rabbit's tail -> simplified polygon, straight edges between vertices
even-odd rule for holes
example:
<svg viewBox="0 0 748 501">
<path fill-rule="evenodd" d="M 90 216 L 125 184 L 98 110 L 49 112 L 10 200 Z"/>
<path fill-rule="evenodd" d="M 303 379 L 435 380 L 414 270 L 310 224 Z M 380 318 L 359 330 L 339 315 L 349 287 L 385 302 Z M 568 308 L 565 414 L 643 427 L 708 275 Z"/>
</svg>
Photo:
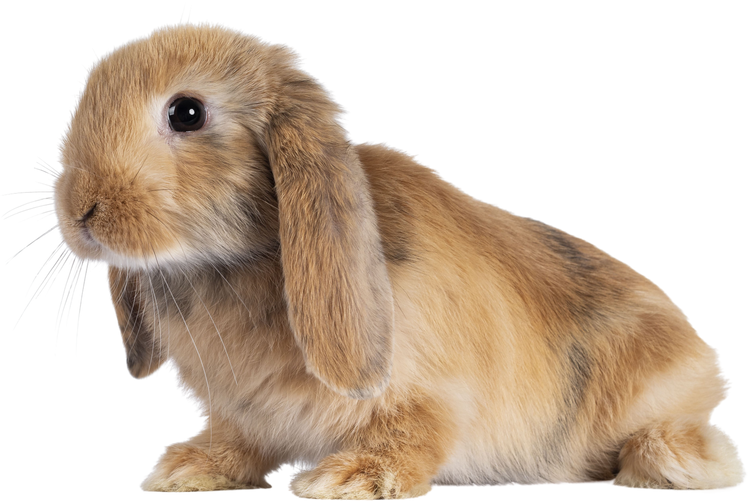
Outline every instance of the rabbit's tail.
<svg viewBox="0 0 748 501">
<path fill-rule="evenodd" d="M 615 487 L 643 491 L 674 491 L 679 493 L 713 495 L 733 492 L 743 487 L 748 479 L 748 470 L 738 441 L 720 423 L 678 423 L 670 422 L 642 429 L 626 442 L 619 455 L 619 473 L 611 484 Z"/>
</svg>

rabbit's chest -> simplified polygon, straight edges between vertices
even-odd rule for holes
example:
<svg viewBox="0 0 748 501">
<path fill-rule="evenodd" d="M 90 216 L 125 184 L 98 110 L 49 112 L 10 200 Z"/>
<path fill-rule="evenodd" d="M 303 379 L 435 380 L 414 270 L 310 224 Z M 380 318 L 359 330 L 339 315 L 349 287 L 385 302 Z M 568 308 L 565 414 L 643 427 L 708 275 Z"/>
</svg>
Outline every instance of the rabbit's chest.
<svg viewBox="0 0 748 501">
<path fill-rule="evenodd" d="M 235 295 L 225 295 L 217 302 L 195 296 L 179 305 L 174 301 L 168 315 L 156 319 L 156 324 L 161 324 L 170 358 L 176 363 L 182 381 L 200 401 L 206 415 L 227 421 L 238 427 L 248 439 L 269 444 L 293 458 L 317 460 L 338 448 L 340 440 L 357 425 L 360 414 L 350 407 L 356 403 L 334 393 L 307 371 L 302 354 L 296 343 L 284 311 L 254 311 Z"/>
</svg>

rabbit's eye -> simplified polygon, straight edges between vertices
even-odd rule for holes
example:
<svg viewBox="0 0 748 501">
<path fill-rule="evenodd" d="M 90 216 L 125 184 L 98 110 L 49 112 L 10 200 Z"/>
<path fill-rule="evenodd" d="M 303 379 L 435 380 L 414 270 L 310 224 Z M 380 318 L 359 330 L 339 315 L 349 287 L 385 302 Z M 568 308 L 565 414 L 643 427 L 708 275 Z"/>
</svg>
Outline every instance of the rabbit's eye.
<svg viewBox="0 0 748 501">
<path fill-rule="evenodd" d="M 180 97 L 172 102 L 168 109 L 168 117 L 171 128 L 175 131 L 182 132 L 199 130 L 205 124 L 206 116 L 205 108 L 201 102 L 193 98 L 187 97 Z"/>
</svg>

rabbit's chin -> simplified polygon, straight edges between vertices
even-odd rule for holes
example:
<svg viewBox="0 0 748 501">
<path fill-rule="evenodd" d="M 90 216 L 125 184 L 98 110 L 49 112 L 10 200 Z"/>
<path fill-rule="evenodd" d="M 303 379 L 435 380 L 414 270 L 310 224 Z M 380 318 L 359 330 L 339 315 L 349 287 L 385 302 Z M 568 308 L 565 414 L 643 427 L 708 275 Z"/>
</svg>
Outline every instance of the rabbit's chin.
<svg viewBox="0 0 748 501">
<path fill-rule="evenodd" d="M 105 262 L 110 265 L 121 269 L 142 270 L 146 270 L 160 268 L 182 268 L 193 265 L 198 264 L 197 256 L 191 256 L 186 253 L 180 248 L 169 251 L 160 253 L 154 256 L 140 257 L 135 257 L 123 255 L 107 250 L 103 251 L 98 259 Z"/>
<path fill-rule="evenodd" d="M 71 250 L 80 258 L 84 260 L 99 261 L 121 269 L 138 270 L 169 269 L 176 268 L 183 269 L 203 264 L 210 259 L 202 253 L 186 245 L 179 245 L 169 249 L 157 251 L 148 255 L 138 256 L 128 255 L 116 252 L 98 243 L 91 242 L 86 245 L 84 250 L 76 246 L 70 245 Z"/>
</svg>

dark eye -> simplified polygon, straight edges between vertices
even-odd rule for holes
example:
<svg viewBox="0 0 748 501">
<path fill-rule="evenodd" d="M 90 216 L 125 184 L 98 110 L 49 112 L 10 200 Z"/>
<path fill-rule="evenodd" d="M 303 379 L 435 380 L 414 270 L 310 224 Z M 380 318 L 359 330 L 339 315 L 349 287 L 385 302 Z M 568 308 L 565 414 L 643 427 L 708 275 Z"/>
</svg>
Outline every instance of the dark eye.
<svg viewBox="0 0 748 501">
<path fill-rule="evenodd" d="M 205 108 L 201 102 L 193 98 L 187 97 L 180 97 L 171 103 L 168 109 L 168 117 L 171 128 L 175 131 L 182 132 L 199 130 L 205 124 L 206 116 Z"/>
</svg>

